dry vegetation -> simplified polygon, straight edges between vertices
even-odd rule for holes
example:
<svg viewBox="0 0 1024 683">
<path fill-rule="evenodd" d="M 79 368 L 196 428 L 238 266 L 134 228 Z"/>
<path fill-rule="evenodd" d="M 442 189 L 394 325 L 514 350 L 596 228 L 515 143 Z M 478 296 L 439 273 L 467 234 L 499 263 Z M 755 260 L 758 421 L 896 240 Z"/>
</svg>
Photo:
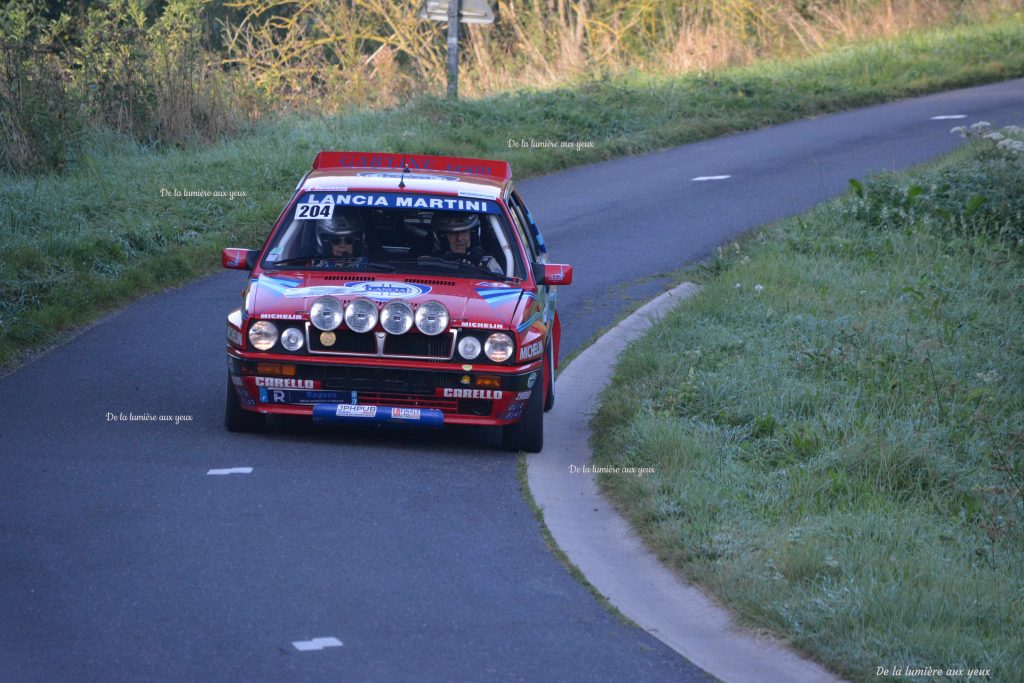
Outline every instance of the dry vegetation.
<svg viewBox="0 0 1024 683">
<path fill-rule="evenodd" d="M 417 19 L 418 0 L 86 0 L 8 0 L 0 6 L 0 169 L 22 174 L 61 170 L 82 160 L 82 138 L 95 128 L 111 129 L 145 145 L 186 145 L 219 139 L 264 116 L 284 111 L 321 115 L 394 106 L 422 95 L 440 95 L 446 89 L 444 23 Z M 927 27 L 969 24 L 1022 11 L 1024 0 L 690 0 L 491 0 L 498 18 L 493 26 L 468 25 L 463 33 L 459 92 L 471 98 L 516 90 L 571 85 L 630 72 L 670 75 L 742 65 L 767 58 L 805 55 L 847 44 Z"/>
<path fill-rule="evenodd" d="M 467 95 L 478 96 L 525 87 L 551 87 L 577 79 L 634 69 L 664 73 L 679 73 L 745 64 L 767 57 L 803 55 L 868 38 L 888 37 L 913 29 L 977 21 L 1021 9 L 1021 0 L 983 0 L 969 4 L 958 0 L 698 0 L 682 3 L 675 0 L 498 0 L 495 25 L 466 27 L 460 86 Z M 414 2 L 361 0 L 339 3 L 329 0 L 239 0 L 228 5 L 240 12 L 236 21 L 222 21 L 226 37 L 227 64 L 240 67 L 264 94 L 297 107 L 317 106 L 332 111 L 352 106 L 390 106 L 417 94 L 442 92 L 445 78 L 442 24 L 416 20 Z"/>
</svg>

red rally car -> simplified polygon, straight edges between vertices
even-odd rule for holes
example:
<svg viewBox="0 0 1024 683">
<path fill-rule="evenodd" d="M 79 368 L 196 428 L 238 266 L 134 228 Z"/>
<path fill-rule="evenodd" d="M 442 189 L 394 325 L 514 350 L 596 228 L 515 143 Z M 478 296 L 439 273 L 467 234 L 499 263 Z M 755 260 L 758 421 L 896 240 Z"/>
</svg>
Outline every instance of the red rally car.
<svg viewBox="0 0 1024 683">
<path fill-rule="evenodd" d="M 261 250 L 223 249 L 223 267 L 252 271 L 240 306 L 227 317 L 228 377 L 224 423 L 232 432 L 261 430 L 267 414 L 306 415 L 321 423 L 385 423 L 428 426 L 460 424 L 500 426 L 505 449 L 539 452 L 543 445 L 543 413 L 552 407 L 561 326 L 555 308 L 556 286 L 572 283 L 572 267 L 549 263 L 542 237 L 528 209 L 512 185 L 510 165 L 504 161 L 422 155 L 354 152 L 320 152 L 292 196 Z"/>
</svg>

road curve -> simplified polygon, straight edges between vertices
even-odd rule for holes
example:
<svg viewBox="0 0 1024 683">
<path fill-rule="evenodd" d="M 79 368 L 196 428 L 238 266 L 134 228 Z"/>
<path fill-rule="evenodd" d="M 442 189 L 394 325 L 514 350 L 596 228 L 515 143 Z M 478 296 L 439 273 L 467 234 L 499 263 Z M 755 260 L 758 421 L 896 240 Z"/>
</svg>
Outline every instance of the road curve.
<svg viewBox="0 0 1024 683">
<path fill-rule="evenodd" d="M 302 429 L 286 421 L 264 436 L 226 434 L 220 425 L 225 377 L 223 346 L 224 314 L 235 305 L 245 276 L 231 271 L 143 299 L 0 380 L 0 680 L 481 680 L 704 681 L 702 672 L 651 636 L 610 616 L 550 555 L 518 490 L 515 457 L 497 451 L 493 433 L 453 429 L 440 434 Z M 919 162 L 954 147 L 950 120 L 932 121 L 931 116 L 958 114 L 999 124 L 1022 121 L 1024 81 L 1013 81 L 801 122 L 527 180 L 521 185 L 555 258 L 576 265 L 576 284 L 559 291 L 565 356 L 637 300 L 649 298 L 665 286 L 664 274 L 748 228 L 803 209 L 843 189 L 847 178 Z M 694 177 L 722 175 L 729 179 L 693 181 Z"/>
</svg>

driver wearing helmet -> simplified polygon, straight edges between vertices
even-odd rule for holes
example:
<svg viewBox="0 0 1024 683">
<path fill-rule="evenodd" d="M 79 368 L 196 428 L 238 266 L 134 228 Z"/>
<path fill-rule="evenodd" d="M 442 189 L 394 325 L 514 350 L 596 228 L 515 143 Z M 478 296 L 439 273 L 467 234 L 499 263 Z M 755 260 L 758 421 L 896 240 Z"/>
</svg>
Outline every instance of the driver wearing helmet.
<svg viewBox="0 0 1024 683">
<path fill-rule="evenodd" d="M 431 220 L 431 227 L 437 237 L 439 245 L 436 255 L 447 260 L 464 261 L 476 266 L 485 268 L 495 273 L 502 273 L 501 266 L 490 256 L 485 254 L 473 238 L 479 235 L 480 221 L 476 214 L 435 212 Z"/>
<path fill-rule="evenodd" d="M 321 259 L 320 265 L 332 265 L 341 261 L 348 262 L 352 260 L 365 261 L 364 251 L 365 233 L 364 226 L 353 217 L 346 216 L 337 211 L 331 218 L 318 221 L 316 229 L 317 248 Z"/>
</svg>

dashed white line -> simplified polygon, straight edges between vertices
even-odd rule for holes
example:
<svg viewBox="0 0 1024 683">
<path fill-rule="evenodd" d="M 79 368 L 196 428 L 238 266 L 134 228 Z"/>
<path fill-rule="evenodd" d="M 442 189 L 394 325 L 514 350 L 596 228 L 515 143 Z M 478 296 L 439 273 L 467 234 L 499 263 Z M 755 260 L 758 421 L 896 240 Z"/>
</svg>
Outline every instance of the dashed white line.
<svg viewBox="0 0 1024 683">
<path fill-rule="evenodd" d="M 730 175 L 717 175 L 713 176 L 701 176 L 692 178 L 691 181 L 696 182 L 705 181 L 722 180 L 727 179 L 731 177 Z"/>
<path fill-rule="evenodd" d="M 343 645 L 341 641 L 333 637 L 323 637 L 305 641 L 296 641 L 291 644 L 299 651 L 317 651 L 322 650 L 327 647 L 339 647 Z"/>
<path fill-rule="evenodd" d="M 207 475 L 220 475 L 243 474 L 248 474 L 253 471 L 253 467 L 234 467 L 236 468 L 216 469 L 212 469 L 207 472 Z"/>
<path fill-rule="evenodd" d="M 931 120 L 947 120 L 962 119 L 967 118 L 967 115 L 959 114 L 954 114 L 952 115 L 939 115 L 931 117 Z"/>
</svg>

